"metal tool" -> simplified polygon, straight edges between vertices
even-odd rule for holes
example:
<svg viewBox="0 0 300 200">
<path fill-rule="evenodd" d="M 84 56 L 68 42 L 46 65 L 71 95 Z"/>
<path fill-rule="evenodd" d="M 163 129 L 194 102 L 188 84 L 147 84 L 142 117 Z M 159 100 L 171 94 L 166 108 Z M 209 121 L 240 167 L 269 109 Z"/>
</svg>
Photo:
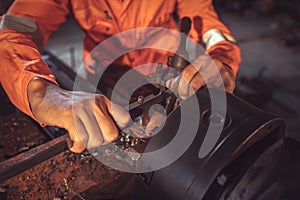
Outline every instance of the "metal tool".
<svg viewBox="0 0 300 200">
<path fill-rule="evenodd" d="M 155 104 L 160 104 L 166 108 L 166 113 L 168 114 L 174 109 L 174 105 L 177 98 L 170 89 L 166 88 L 165 85 L 166 81 L 174 77 L 175 75 L 171 70 L 163 71 L 161 62 L 157 67 L 156 72 L 153 77 L 156 79 L 156 83 L 160 83 L 159 85 L 160 89 L 158 94 L 151 94 L 147 96 L 139 96 L 137 100 L 129 105 L 130 106 L 126 108 L 130 111 L 132 118 L 136 118 L 142 115 L 147 115 L 150 107 Z M 176 71 L 181 72 L 189 63 L 188 58 L 188 54 L 186 50 L 186 44 L 187 36 L 191 28 L 191 21 L 189 17 L 185 17 L 181 20 L 180 27 L 181 37 L 178 49 L 173 56 L 168 57 L 168 65 L 176 70 Z M 140 128 L 134 127 L 121 132 L 119 137 L 115 143 L 124 149 L 129 149 L 144 142 L 140 139 L 133 136 L 138 135 L 146 135 L 145 128 L 141 127 Z M 138 133 L 135 132 L 138 130 Z M 136 126 L 136 124 L 133 125 Z"/>
<path fill-rule="evenodd" d="M 187 37 L 190 31 L 191 27 L 191 19 L 187 17 L 183 17 L 180 24 L 180 31 L 182 34 L 181 33 L 180 43 L 178 49 L 174 55 L 173 57 L 169 57 L 168 60 L 168 66 L 169 66 L 175 69 L 179 72 L 181 72 L 188 64 L 189 66 L 189 58 L 188 53 L 186 50 L 186 43 Z"/>
</svg>

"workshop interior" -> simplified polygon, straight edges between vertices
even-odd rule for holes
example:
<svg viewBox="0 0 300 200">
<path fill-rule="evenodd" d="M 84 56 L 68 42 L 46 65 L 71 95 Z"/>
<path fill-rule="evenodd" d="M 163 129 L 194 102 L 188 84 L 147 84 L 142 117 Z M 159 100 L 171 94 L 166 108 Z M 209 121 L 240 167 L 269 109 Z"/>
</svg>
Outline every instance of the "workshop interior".
<svg viewBox="0 0 300 200">
<path fill-rule="evenodd" d="M 210 94 L 222 98 L 224 92 L 217 88 L 203 88 L 196 92 L 194 97 L 179 103 L 172 91 L 163 85 L 147 84 L 136 90 L 130 97 L 129 111 L 132 118 L 140 120 L 152 105 L 159 104 L 163 106 L 168 117 L 158 134 L 146 139 L 133 136 L 138 127 L 121 130 L 117 139 L 109 152 L 105 151 L 106 160 L 114 159 L 135 168 L 140 158 L 122 152 L 153 152 L 171 143 L 178 129 L 183 127 L 184 134 L 189 135 L 190 121 L 182 125 L 180 120 L 196 112 L 199 117 L 194 122 L 197 126 L 193 140 L 179 157 L 169 164 L 161 168 L 138 173 L 126 172 L 112 168 L 99 161 L 93 152 L 72 153 L 68 148 L 68 134 L 66 130 L 55 126 L 42 126 L 16 108 L 10 101 L 2 87 L 0 89 L 0 199 L 47 199 L 51 200 L 74 199 L 87 199 L 112 200 L 117 199 L 156 200 L 226 200 L 295 200 L 300 199 L 300 87 L 300 5 L 298 0 L 214 0 L 213 3 L 222 22 L 229 28 L 241 50 L 242 60 L 236 79 L 236 87 L 233 94 L 225 93 L 227 112 L 223 113 L 217 109 L 211 109 L 214 103 Z M 42 57 L 54 74 L 60 86 L 65 89 L 72 90 L 76 81 L 86 82 L 81 89 L 89 89 L 90 85 L 84 78 L 76 76 L 82 64 L 83 56 L 83 41 L 84 33 L 79 27 L 75 20 L 68 20 L 50 38 L 42 53 Z M 185 59 L 186 36 L 190 30 L 190 18 L 184 18 L 178 22 L 182 36 L 177 52 L 174 56 L 166 57 L 164 65 L 170 66 L 180 72 L 189 64 Z M 97 91 L 111 97 L 117 82 L 129 69 L 120 70 L 113 64 L 107 68 L 98 86 Z M 204 157 L 199 157 L 199 152 L 206 139 L 207 131 L 217 132 L 221 128 L 220 136 L 211 150 Z M 162 65 L 158 64 L 155 74 L 150 78 L 163 83 L 166 77 L 175 76 L 163 69 Z M 0 0 L 0 14 L 3 15 L 14 0 Z M 135 82 L 144 78 L 137 73 Z M 120 90 L 118 95 L 126 95 Z M 195 109 L 195 99 L 199 110 Z"/>
</svg>

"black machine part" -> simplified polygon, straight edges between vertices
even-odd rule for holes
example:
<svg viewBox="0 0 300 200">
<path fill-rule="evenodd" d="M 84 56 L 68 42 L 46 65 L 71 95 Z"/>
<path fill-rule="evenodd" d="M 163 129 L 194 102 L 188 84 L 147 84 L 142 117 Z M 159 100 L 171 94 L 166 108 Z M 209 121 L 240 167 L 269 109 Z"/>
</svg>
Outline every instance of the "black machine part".
<svg viewBox="0 0 300 200">
<path fill-rule="evenodd" d="M 273 145 L 262 154 L 259 157 L 249 168 L 243 175 L 242 177 L 229 192 L 224 192 L 220 199 L 237 200 L 262 200 L 266 199 L 279 200 L 285 199 L 292 200 L 300 199 L 299 182 L 300 184 L 300 169 L 299 171 L 300 161 L 299 157 L 300 151 L 300 143 L 292 138 L 284 138 Z"/>
<path fill-rule="evenodd" d="M 180 32 L 182 33 L 179 44 L 178 49 L 174 55 L 173 57 L 169 57 L 168 60 L 168 66 L 170 66 L 176 70 L 180 72 L 189 64 L 189 59 L 188 54 L 186 50 L 186 45 L 187 35 L 189 34 L 191 27 L 191 19 L 188 17 L 183 17 L 181 21 L 180 22 Z"/>
<path fill-rule="evenodd" d="M 225 199 L 231 192 L 234 187 L 253 162 L 267 149 L 283 137 L 284 133 L 284 125 L 283 120 L 262 111 L 231 94 L 227 94 L 227 110 L 225 124 L 221 136 L 212 151 L 206 157 L 199 159 L 198 154 L 207 130 L 210 117 L 208 117 L 211 106 L 210 103 L 210 98 L 208 90 L 201 90 L 196 93 L 198 100 L 201 113 L 197 135 L 188 149 L 180 158 L 165 168 L 152 172 L 140 174 L 141 179 L 137 180 L 136 199 L 161 199 L 180 200 L 185 199 L 189 200 L 200 199 Z M 178 107 L 168 118 L 163 128 L 159 134 L 152 138 L 145 151 L 150 151 L 161 148 L 171 140 L 176 132 L 176 124 L 180 124 L 180 110 Z M 182 103 L 189 104 L 188 100 Z M 190 107 L 191 110 L 195 108 Z"/>
</svg>

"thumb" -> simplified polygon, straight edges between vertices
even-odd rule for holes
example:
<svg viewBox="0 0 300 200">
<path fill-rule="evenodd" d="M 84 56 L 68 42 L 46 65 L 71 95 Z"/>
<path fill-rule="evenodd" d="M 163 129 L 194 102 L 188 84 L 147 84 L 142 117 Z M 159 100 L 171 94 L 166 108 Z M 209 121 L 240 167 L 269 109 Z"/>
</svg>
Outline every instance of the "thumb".
<svg viewBox="0 0 300 200">
<path fill-rule="evenodd" d="M 118 126 L 122 128 L 127 126 L 131 120 L 131 116 L 130 116 L 129 112 L 119 105 L 113 103 L 109 100 L 106 97 L 105 100 L 107 107 L 108 111 L 115 121 Z"/>
<path fill-rule="evenodd" d="M 179 81 L 178 86 L 178 95 L 179 95 L 181 99 L 185 100 L 186 99 L 190 96 L 195 93 L 195 92 L 190 84 L 185 77 L 182 76 Z"/>
<path fill-rule="evenodd" d="M 160 105 L 158 104 L 156 104 L 150 107 L 149 114 L 150 118 L 149 122 L 146 127 L 146 136 L 151 137 L 158 133 L 162 128 L 164 125 L 165 121 L 167 117 L 165 109 Z"/>
</svg>

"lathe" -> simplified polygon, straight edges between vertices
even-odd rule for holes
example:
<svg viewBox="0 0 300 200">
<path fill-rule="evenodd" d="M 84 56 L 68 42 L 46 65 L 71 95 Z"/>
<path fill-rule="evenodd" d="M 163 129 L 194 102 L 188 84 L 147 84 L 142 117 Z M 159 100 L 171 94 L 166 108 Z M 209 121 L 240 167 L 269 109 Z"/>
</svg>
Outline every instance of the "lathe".
<svg viewBox="0 0 300 200">
<path fill-rule="evenodd" d="M 175 78 L 177 74 L 166 70 L 159 63 L 156 73 L 147 78 L 154 79 L 161 84 L 155 85 L 147 84 L 138 89 L 130 98 L 128 109 L 135 122 L 141 120 L 138 128 L 137 123 L 120 131 L 120 136 L 105 153 L 107 155 L 100 154 L 96 151 L 90 153 L 96 157 L 100 156 L 103 160 L 106 156 L 115 161 L 128 165 L 127 171 L 139 169 L 144 154 L 157 151 L 171 144 L 175 145 L 183 151 L 174 161 L 163 167 L 150 169 L 145 172 L 136 172 L 135 199 L 185 199 L 189 200 L 198 199 L 257 199 L 271 196 L 272 184 L 279 180 L 285 168 L 278 165 L 286 154 L 287 149 L 299 152 L 299 143 L 289 138 L 284 138 L 284 121 L 280 118 L 256 108 L 233 94 L 225 94 L 223 90 L 216 88 L 203 88 L 196 92 L 194 96 L 180 103 L 173 92 L 164 85 L 169 78 Z M 52 140 L 35 148 L 0 163 L 0 182 L 4 181 L 67 149 L 67 136 L 63 135 Z M 151 138 L 140 138 L 135 135 L 144 135 L 149 110 L 154 104 L 159 104 L 164 107 L 168 116 L 161 130 Z M 60 85 L 67 89 L 72 89 L 76 75 L 73 71 L 62 63 L 49 52 L 45 51 L 44 59 L 54 72 Z M 168 65 L 179 72 L 189 64 L 186 60 L 187 54 L 184 48 L 187 34 L 190 28 L 189 19 L 185 18 L 180 26 L 183 34 L 178 51 L 174 56 L 169 58 Z M 118 71 L 118 76 L 115 69 L 119 66 L 111 65 L 104 74 L 99 84 L 99 91 L 111 97 L 114 86 L 118 80 L 111 79 L 112 75 L 120 77 L 127 72 L 125 67 Z M 204 153 L 200 150 L 210 137 L 221 128 L 221 132 L 214 144 L 208 152 Z M 186 143 L 173 143 L 179 129 L 185 130 L 181 137 L 187 138 Z M 224 113 L 221 106 L 224 102 L 214 103 L 212 96 L 221 98 L 223 94 L 226 99 L 226 112 Z M 191 123 L 196 125 L 195 134 L 191 137 L 189 132 Z M 195 121 L 181 121 L 182 118 L 189 118 Z M 171 152 L 166 152 L 163 156 L 173 156 Z M 138 74 L 136 81 L 145 78 Z M 51 135 L 51 131 L 46 126 L 45 130 Z M 88 88 L 90 83 L 86 83 L 83 88 Z M 197 109 L 194 108 L 197 101 Z M 272 190 L 277 191 L 276 187 Z"/>
</svg>

